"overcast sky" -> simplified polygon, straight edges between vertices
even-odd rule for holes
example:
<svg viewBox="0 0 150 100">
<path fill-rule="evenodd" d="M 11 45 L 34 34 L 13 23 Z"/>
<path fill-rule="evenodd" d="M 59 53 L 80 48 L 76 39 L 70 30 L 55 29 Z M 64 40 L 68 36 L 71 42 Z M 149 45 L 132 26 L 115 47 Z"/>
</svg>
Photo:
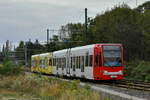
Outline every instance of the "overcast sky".
<svg viewBox="0 0 150 100">
<path fill-rule="evenodd" d="M 37 39 L 42 40 L 46 40 L 46 30 L 47 28 L 52 29 L 59 29 L 61 25 L 64 25 L 70 22 L 76 23 L 77 22 L 84 22 L 84 8 L 88 8 L 88 17 L 93 17 L 103 12 L 108 9 L 110 9 L 116 5 L 122 4 L 124 2 L 126 3 L 132 8 L 136 7 L 136 0 L 0 0 L 0 43 L 7 41 L 5 40 L 9 40 L 14 43 L 19 41 L 22 40 L 26 41 L 30 38 L 33 40 Z M 138 0 L 138 5 L 139 5 L 148 0 Z"/>
</svg>

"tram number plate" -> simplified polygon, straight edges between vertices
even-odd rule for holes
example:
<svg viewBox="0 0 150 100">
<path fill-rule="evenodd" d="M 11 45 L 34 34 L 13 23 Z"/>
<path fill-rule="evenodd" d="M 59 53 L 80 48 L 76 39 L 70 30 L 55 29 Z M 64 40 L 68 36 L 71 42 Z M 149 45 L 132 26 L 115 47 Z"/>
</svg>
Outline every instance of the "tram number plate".
<svg viewBox="0 0 150 100">
<path fill-rule="evenodd" d="M 111 78 L 116 78 L 118 76 L 112 75 L 111 74 Z"/>
</svg>

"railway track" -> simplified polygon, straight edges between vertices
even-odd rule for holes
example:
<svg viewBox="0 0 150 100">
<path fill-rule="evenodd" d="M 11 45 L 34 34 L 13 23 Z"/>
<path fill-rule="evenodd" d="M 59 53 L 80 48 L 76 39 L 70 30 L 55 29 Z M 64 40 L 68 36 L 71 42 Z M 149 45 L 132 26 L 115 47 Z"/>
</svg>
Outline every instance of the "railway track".
<svg viewBox="0 0 150 100">
<path fill-rule="evenodd" d="M 149 91 L 150 93 L 150 83 L 142 82 L 133 81 L 129 80 L 123 80 L 116 82 L 115 86 L 125 88 L 138 90 L 145 91 Z"/>
<path fill-rule="evenodd" d="M 85 81 L 81 80 L 82 81 L 86 83 L 95 84 L 100 85 L 100 84 L 104 85 L 108 85 L 118 87 L 130 89 L 138 90 L 142 91 L 146 91 L 150 92 L 150 83 L 143 82 L 139 82 L 125 79 L 124 80 L 118 81 L 109 82 L 107 81 L 102 82 L 98 81 L 99 82 L 94 81 L 93 83 L 93 81 L 83 80 Z M 45 76 L 49 76 L 51 75 L 41 74 Z M 25 72 L 29 72 L 31 73 L 33 72 L 27 71 Z"/>
<path fill-rule="evenodd" d="M 131 80 L 123 79 L 125 80 L 114 81 L 110 82 L 105 82 L 101 84 L 112 86 L 115 87 L 117 87 L 129 89 L 138 90 L 148 92 L 150 92 L 150 83 L 144 82 L 135 81 Z"/>
</svg>

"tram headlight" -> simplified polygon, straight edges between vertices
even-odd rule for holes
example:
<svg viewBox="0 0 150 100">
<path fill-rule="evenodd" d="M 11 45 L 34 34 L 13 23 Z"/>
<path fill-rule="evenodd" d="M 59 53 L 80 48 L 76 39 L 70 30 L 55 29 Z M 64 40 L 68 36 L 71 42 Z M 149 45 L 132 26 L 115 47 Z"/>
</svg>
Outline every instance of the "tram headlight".
<svg viewBox="0 0 150 100">
<path fill-rule="evenodd" d="M 123 75 L 123 71 L 121 69 L 118 73 L 118 75 Z"/>
<path fill-rule="evenodd" d="M 104 75 L 107 75 L 108 73 L 108 71 L 104 70 Z"/>
</svg>

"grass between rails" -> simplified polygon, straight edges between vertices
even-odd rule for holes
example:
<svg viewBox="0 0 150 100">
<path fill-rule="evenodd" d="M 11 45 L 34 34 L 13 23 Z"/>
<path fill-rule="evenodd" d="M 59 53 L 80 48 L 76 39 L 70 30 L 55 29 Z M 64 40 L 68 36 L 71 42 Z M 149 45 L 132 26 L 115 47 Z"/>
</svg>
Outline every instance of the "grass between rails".
<svg viewBox="0 0 150 100">
<path fill-rule="evenodd" d="M 32 74 L 27 75 L 25 74 L 21 74 L 23 75 L 15 76 L 6 76 L 8 77 L 0 76 L 1 83 L 0 81 L 0 99 L 5 98 L 3 97 L 22 98 L 27 98 L 28 100 L 31 98 L 38 98 L 41 100 L 99 100 L 100 98 L 100 97 L 99 93 L 95 92 L 90 90 L 90 87 L 86 86 L 84 87 L 86 88 L 80 88 L 79 83 L 81 81 L 76 80 L 69 82 L 62 81 L 58 79 L 54 78 L 51 78 L 43 76 Z"/>
</svg>

